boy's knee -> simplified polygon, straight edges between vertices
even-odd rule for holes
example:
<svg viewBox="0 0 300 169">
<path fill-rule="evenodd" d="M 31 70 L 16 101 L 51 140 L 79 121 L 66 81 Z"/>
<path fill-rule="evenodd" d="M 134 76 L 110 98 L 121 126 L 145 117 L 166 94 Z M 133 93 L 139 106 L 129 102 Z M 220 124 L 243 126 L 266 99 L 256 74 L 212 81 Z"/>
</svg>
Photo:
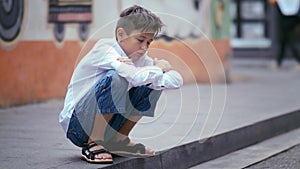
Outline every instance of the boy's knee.
<svg viewBox="0 0 300 169">
<path fill-rule="evenodd" d="M 96 87 L 97 91 L 99 89 L 105 89 L 113 87 L 114 88 L 123 88 L 127 90 L 128 84 L 128 83 L 124 77 L 119 76 L 115 70 L 110 70 L 97 82 Z"/>
</svg>

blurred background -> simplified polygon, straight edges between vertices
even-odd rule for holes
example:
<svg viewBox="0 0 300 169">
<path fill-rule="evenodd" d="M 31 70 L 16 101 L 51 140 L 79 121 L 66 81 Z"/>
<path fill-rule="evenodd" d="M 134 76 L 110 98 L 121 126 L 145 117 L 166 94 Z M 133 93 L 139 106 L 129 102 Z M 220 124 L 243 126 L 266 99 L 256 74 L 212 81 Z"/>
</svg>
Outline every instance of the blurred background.
<svg viewBox="0 0 300 169">
<path fill-rule="evenodd" d="M 280 49 L 280 33 L 278 17 L 280 12 L 277 7 L 266 0 L 176 0 L 154 0 L 150 1 L 134 0 L 44 0 L 40 1 L 18 0 L 0 0 L 0 107 L 7 107 L 21 104 L 32 103 L 54 98 L 63 98 L 65 94 L 74 67 L 79 60 L 92 46 L 99 38 L 114 38 L 114 26 L 120 12 L 124 9 L 134 4 L 140 5 L 152 11 L 161 17 L 166 26 L 151 47 L 149 55 L 155 57 L 159 55 L 164 58 L 170 59 L 176 69 L 183 74 L 185 84 L 194 83 L 227 83 L 230 79 L 230 69 L 232 60 L 240 58 L 274 60 Z M 291 56 L 291 52 L 286 52 L 287 57 Z M 295 31 L 295 39 L 297 39 L 297 31 Z M 160 51 L 170 51 L 162 53 Z"/>
</svg>

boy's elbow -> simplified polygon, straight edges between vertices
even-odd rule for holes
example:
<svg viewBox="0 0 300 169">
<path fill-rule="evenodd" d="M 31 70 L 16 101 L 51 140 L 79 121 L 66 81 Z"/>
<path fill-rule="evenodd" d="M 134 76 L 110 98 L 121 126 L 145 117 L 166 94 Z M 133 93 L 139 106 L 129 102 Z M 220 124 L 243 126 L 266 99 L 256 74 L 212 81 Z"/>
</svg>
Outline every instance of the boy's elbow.
<svg viewBox="0 0 300 169">
<path fill-rule="evenodd" d="M 178 76 L 176 78 L 175 88 L 181 88 L 179 87 L 183 86 L 183 80 L 182 76 L 178 73 Z"/>
<path fill-rule="evenodd" d="M 172 83 L 172 87 L 170 88 L 181 88 L 179 87 L 183 86 L 183 79 L 181 75 L 177 72 L 176 71 L 172 71 L 172 80 L 173 78 Z"/>
</svg>

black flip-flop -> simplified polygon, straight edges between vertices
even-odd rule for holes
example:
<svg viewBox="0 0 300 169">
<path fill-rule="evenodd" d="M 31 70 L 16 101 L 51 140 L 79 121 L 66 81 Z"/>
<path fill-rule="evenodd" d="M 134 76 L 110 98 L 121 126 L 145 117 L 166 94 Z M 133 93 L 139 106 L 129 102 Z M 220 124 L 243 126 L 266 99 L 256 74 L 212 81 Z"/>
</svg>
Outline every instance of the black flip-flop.
<svg viewBox="0 0 300 169">
<path fill-rule="evenodd" d="M 82 159 L 90 163 L 105 164 L 109 164 L 113 163 L 113 159 L 111 158 L 105 159 L 101 159 L 95 158 L 96 155 L 105 153 L 110 154 L 112 154 L 109 151 L 104 148 L 98 149 L 99 150 L 90 151 L 91 148 L 96 146 L 98 145 L 102 146 L 104 145 L 103 143 L 105 142 L 101 141 L 96 141 L 91 143 L 86 145 L 86 146 L 82 148 Z"/>
<path fill-rule="evenodd" d="M 113 154 L 121 156 L 139 157 L 150 157 L 155 155 L 155 153 L 153 154 L 146 154 L 146 148 L 143 144 L 139 143 L 134 145 L 135 146 L 131 146 L 127 145 L 130 143 L 130 140 L 127 136 L 127 138 L 121 141 L 110 141 L 106 146 L 108 150 L 109 150 L 111 154 Z"/>
</svg>

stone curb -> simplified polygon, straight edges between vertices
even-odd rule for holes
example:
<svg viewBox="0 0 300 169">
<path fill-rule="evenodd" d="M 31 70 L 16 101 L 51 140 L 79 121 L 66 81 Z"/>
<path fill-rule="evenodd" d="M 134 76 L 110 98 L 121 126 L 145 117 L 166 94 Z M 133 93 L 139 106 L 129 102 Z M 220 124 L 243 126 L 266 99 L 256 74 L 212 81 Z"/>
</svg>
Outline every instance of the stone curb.
<svg viewBox="0 0 300 169">
<path fill-rule="evenodd" d="M 99 168 L 110 169 L 139 168 L 148 169 L 158 169 L 177 168 L 179 169 L 184 168 L 188 168 L 196 165 L 216 158 L 235 151 L 257 143 L 270 138 L 284 133 L 300 127 L 300 109 L 289 113 L 261 121 L 253 124 L 217 135 L 214 136 L 205 140 L 196 141 L 186 144 L 178 146 L 166 151 L 152 157 L 146 158 L 127 158 L 123 157 L 117 158 L 113 164 L 101 167 Z"/>
</svg>

